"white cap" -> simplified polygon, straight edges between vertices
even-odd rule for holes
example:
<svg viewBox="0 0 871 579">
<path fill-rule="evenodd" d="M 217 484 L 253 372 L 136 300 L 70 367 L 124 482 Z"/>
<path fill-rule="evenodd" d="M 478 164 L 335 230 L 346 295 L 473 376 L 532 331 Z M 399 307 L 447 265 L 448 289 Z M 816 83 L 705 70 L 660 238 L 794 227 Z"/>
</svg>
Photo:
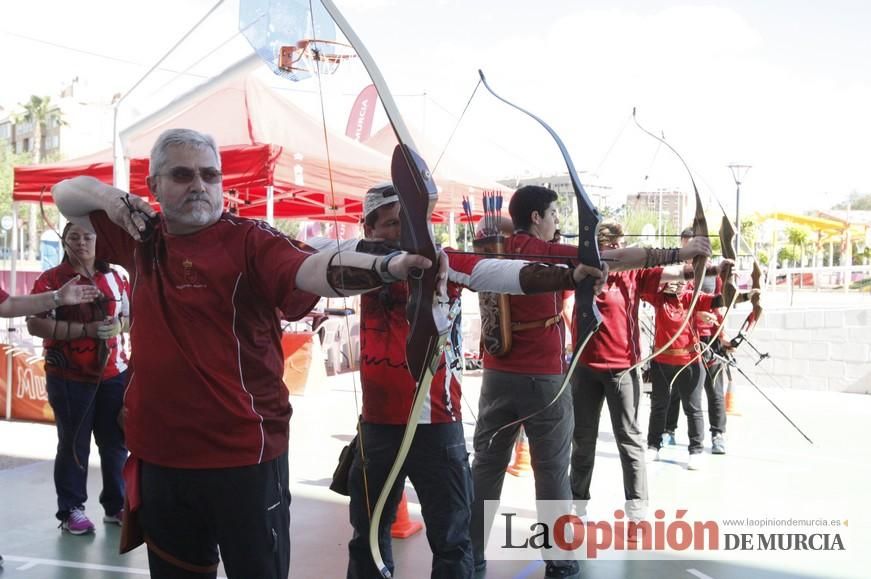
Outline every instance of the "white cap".
<svg viewBox="0 0 871 579">
<path fill-rule="evenodd" d="M 380 207 L 399 201 L 399 198 L 391 182 L 384 182 L 373 187 L 366 192 L 364 199 L 364 219 Z"/>
</svg>

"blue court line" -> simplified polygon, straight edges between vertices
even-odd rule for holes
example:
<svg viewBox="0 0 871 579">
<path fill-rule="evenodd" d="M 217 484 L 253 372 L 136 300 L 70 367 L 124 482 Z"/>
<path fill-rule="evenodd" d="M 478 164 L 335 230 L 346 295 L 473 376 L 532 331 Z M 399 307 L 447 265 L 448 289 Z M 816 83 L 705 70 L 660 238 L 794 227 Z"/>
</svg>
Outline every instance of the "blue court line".
<svg viewBox="0 0 871 579">
<path fill-rule="evenodd" d="M 532 575 L 538 569 L 543 566 L 543 561 L 539 560 L 540 561 L 534 561 L 529 564 L 520 571 L 513 579 L 524 579 Z"/>
</svg>

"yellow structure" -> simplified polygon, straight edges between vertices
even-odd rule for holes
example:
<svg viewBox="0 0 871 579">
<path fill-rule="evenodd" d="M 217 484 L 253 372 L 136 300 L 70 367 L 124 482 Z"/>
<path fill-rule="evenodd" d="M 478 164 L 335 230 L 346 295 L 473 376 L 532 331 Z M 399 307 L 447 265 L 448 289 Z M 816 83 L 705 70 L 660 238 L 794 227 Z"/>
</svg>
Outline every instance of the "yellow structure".
<svg viewBox="0 0 871 579">
<path fill-rule="evenodd" d="M 851 223 L 837 217 L 818 212 L 818 216 L 811 216 L 780 212 L 775 212 L 762 215 L 758 215 L 758 222 L 761 223 L 768 220 L 774 220 L 808 227 L 817 234 L 816 244 L 831 243 L 842 243 L 847 239 L 868 244 L 868 237 L 871 233 L 871 229 L 867 224 Z"/>
</svg>

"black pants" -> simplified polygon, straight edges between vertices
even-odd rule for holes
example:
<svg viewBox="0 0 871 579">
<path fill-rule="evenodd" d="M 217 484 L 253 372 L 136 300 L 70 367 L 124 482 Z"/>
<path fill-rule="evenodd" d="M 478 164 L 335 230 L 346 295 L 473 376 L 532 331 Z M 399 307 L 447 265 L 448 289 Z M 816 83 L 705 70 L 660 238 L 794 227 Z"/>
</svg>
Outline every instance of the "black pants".
<svg viewBox="0 0 871 579">
<path fill-rule="evenodd" d="M 390 531 L 403 490 L 406 477 L 412 482 L 419 498 L 428 541 L 433 554 L 431 577 L 442 579 L 465 579 L 473 577 L 473 566 L 470 533 L 472 491 L 471 476 L 462 423 L 419 424 L 404 465 L 389 495 L 379 526 L 379 546 L 385 564 L 393 574 L 394 568 Z M 396 456 L 405 429 L 405 425 L 385 425 L 362 423 L 360 436 L 365 459 L 357 449 L 350 473 L 350 521 L 354 529 L 349 545 L 349 561 L 347 575 L 348 579 L 381 578 L 370 553 L 369 543 L 370 513 L 374 508 Z M 425 577 L 426 573 L 420 569 L 408 569 L 400 572 L 401 576 Z"/>
<path fill-rule="evenodd" d="M 56 419 L 58 443 L 54 467 L 54 480 L 57 494 L 58 510 L 56 515 L 59 520 L 66 520 L 71 509 L 83 509 L 87 498 L 87 478 L 91 438 L 92 432 L 99 451 L 101 464 L 102 490 L 99 498 L 106 514 L 114 516 L 123 508 L 125 488 L 122 473 L 123 466 L 128 454 L 123 433 L 118 422 L 118 415 L 121 409 L 127 373 L 123 372 L 114 378 L 103 381 L 99 386 L 94 384 L 67 380 L 49 374 L 46 379 L 46 391 Z"/>
<path fill-rule="evenodd" d="M 623 475 L 624 494 L 626 501 L 625 510 L 629 518 L 643 518 L 646 513 L 646 504 L 648 499 L 645 463 L 645 442 L 637 421 L 640 392 L 640 385 L 635 372 L 619 380 L 622 370 L 600 371 L 580 365 L 572 378 L 572 398 L 574 409 L 574 428 L 571 461 L 571 484 L 573 497 L 577 502 L 590 500 L 590 489 L 595 459 L 596 446 L 603 403 L 607 400 L 611 423 L 620 457 Z"/>
<path fill-rule="evenodd" d="M 554 399 L 563 381 L 563 375 L 526 375 L 485 369 L 480 393 L 478 420 L 474 437 L 474 457 L 472 469 L 475 493 L 472 522 L 472 538 L 476 561 L 484 561 L 486 541 L 494 520 L 485 520 L 485 500 L 500 500 L 504 478 L 520 425 L 505 429 L 490 441 L 492 436 L 498 428 L 544 408 Z M 571 395 L 568 390 L 551 406 L 522 423 L 529 440 L 531 464 L 535 481 L 536 500 L 565 501 L 563 512 L 570 512 L 572 495 L 568 473 L 573 422 Z M 570 560 L 551 560 L 550 556 L 544 555 L 548 569 L 560 567 L 577 568 L 577 562 Z"/>
<path fill-rule="evenodd" d="M 719 360 L 711 355 L 712 350 L 719 351 L 719 346 L 715 345 L 703 354 L 705 361 L 704 386 L 707 401 L 710 430 L 712 437 L 718 434 L 724 434 L 726 430 L 726 415 L 725 411 L 723 365 Z M 680 398 L 677 389 L 672 389 L 667 416 L 665 431 L 672 433 L 676 431 L 678 423 Z M 711 338 L 703 337 L 703 342 L 708 342 Z"/>
<path fill-rule="evenodd" d="M 704 420 L 701 408 L 701 394 L 704 370 L 701 361 L 697 361 L 681 371 L 673 385 L 673 389 L 678 391 L 688 423 L 689 447 L 689 454 L 701 453 L 703 449 L 704 427 Z M 667 412 L 670 399 L 670 388 L 672 380 L 682 366 L 652 362 L 651 367 L 652 388 L 651 405 L 648 429 L 648 447 L 660 449 L 662 441 L 662 435 L 665 429 Z"/>
<path fill-rule="evenodd" d="M 288 456 L 286 452 L 274 460 L 251 466 L 217 469 L 182 469 L 162 467 L 142 462 L 140 522 L 147 539 L 161 550 L 185 563 L 202 567 L 218 564 L 219 552 L 229 579 L 287 579 L 289 572 L 290 540 L 289 534 L 291 497 L 288 487 Z M 183 569 L 165 560 L 149 548 L 149 566 L 152 579 L 203 579 L 216 577 L 217 572 L 197 573 Z"/>
</svg>

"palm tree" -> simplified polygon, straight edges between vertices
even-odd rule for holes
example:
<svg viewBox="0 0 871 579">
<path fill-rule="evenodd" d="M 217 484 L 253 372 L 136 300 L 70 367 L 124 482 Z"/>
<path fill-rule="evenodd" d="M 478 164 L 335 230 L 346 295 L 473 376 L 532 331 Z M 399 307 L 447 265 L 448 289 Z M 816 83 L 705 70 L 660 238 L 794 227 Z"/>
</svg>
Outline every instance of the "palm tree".
<svg viewBox="0 0 871 579">
<path fill-rule="evenodd" d="M 804 264 L 805 249 L 807 245 L 809 236 L 806 229 L 798 227 L 789 227 L 787 230 L 788 241 L 792 247 L 792 254 L 799 259 L 797 266 L 801 268 Z"/>
<path fill-rule="evenodd" d="M 41 163 L 43 155 L 42 144 L 42 138 L 47 124 L 50 118 L 57 117 L 58 122 L 62 122 L 60 117 L 62 113 L 50 101 L 50 96 L 40 97 L 33 94 L 28 102 L 20 104 L 24 111 L 16 118 L 16 122 L 29 122 L 33 125 L 32 139 L 33 143 L 32 150 L 32 163 L 37 164 Z M 39 243 L 39 235 L 37 229 L 37 204 L 31 203 L 28 223 L 29 259 L 36 259 L 37 248 Z"/>
</svg>

